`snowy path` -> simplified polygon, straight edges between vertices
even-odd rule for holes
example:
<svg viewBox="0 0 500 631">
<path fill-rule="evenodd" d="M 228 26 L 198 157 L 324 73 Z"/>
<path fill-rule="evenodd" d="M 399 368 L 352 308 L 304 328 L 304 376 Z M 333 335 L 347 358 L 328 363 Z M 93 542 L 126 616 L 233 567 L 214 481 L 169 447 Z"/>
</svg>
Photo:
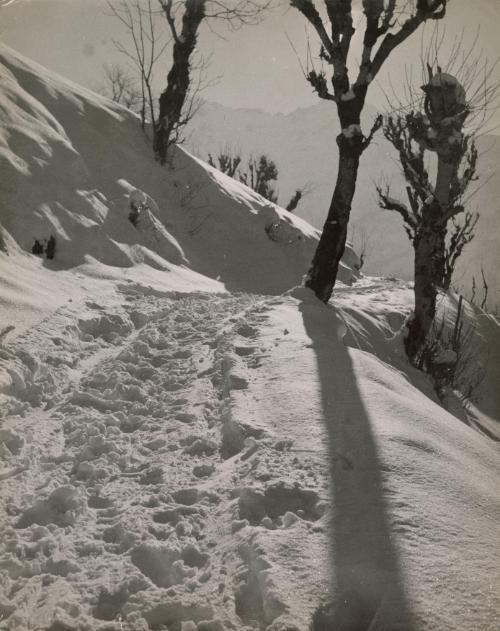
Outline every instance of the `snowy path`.
<svg viewBox="0 0 500 631">
<path fill-rule="evenodd" d="M 5 406 L 11 411 L 1 434 L 4 459 L 2 497 L 6 511 L 2 516 L 3 543 L 0 566 L 7 576 L 0 607 L 9 629 L 51 628 L 78 628 L 84 619 L 94 630 L 101 622 L 126 618 L 131 629 L 147 623 L 152 628 L 189 621 L 212 620 L 215 612 L 228 610 L 237 622 L 232 584 L 224 579 L 223 547 L 217 541 L 225 530 L 231 535 L 228 489 L 232 489 L 232 470 L 219 467 L 221 451 L 238 452 L 241 437 L 222 436 L 222 420 L 227 413 L 228 334 L 256 301 L 256 297 L 200 294 L 167 298 L 146 297 L 133 290 L 125 290 L 128 304 L 121 313 L 107 313 L 102 305 L 91 305 L 97 315 L 80 319 L 57 336 L 52 329 L 37 333 L 37 351 L 28 353 L 30 334 L 16 341 L 17 347 L 4 352 L 15 380 Z M 206 629 L 219 629 L 215 622 Z"/>
<path fill-rule="evenodd" d="M 62 631 L 244 631 L 366 630 L 495 631 L 500 602 L 493 588 L 500 564 L 495 554 L 499 517 L 493 491 L 498 455 L 493 444 L 461 423 L 412 386 L 405 375 L 366 352 L 344 346 L 345 321 L 301 290 L 280 298 L 247 295 L 162 293 L 129 283 L 118 286 L 122 296 L 61 310 L 0 349 L 7 377 L 0 389 L 1 407 L 7 412 L 0 433 L 1 462 L 0 629 Z"/>
</svg>

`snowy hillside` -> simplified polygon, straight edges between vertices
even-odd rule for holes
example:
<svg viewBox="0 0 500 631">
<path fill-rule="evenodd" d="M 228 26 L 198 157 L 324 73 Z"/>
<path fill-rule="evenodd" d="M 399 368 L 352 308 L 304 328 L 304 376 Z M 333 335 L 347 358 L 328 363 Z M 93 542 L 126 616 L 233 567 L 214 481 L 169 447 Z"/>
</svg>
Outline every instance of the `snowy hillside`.
<svg viewBox="0 0 500 631">
<path fill-rule="evenodd" d="M 7 631 L 497 631 L 500 614 L 500 495 L 498 491 L 500 422 L 500 327 L 496 319 L 468 306 L 465 319 L 474 329 L 474 366 L 485 370 L 467 411 L 453 396 L 449 413 L 437 402 L 429 379 L 408 366 L 402 346 L 402 325 L 411 308 L 412 292 L 407 282 L 363 277 L 352 284 L 357 256 L 348 248 L 334 305 L 325 306 L 299 284 L 317 240 L 316 230 L 179 149 L 170 170 L 155 165 L 137 120 L 125 110 L 50 73 L 6 49 L 1 49 L 0 222 L 3 231 L 0 263 L 0 629 Z M 453 321 L 456 295 L 441 299 L 440 312 Z M 54 235 L 56 256 L 47 259 L 47 242 Z M 142 208 L 129 222 L 130 202 Z M 36 239 L 44 252 L 30 253 Z"/>
<path fill-rule="evenodd" d="M 337 166 L 336 136 L 339 132 L 338 122 L 330 103 L 319 100 L 317 104 L 286 114 L 272 114 L 259 110 L 229 108 L 213 103 L 206 103 L 190 125 L 189 145 L 196 154 L 205 157 L 228 147 L 245 155 L 267 153 L 276 163 L 279 170 L 278 186 L 280 203 L 286 205 L 297 187 L 308 185 L 308 192 L 298 207 L 297 214 L 318 227 L 322 228 L 331 199 Z M 398 158 L 392 147 L 379 132 L 363 156 L 353 203 L 351 231 L 355 247 L 359 247 L 366 241 L 365 273 L 409 279 L 413 277 L 412 250 L 399 215 L 379 209 L 375 184 L 389 182 L 393 188 L 393 194 L 406 198 Z M 496 175 L 500 158 L 500 139 L 497 135 L 484 133 L 478 140 L 479 155 L 478 170 L 479 178 L 470 201 L 471 210 L 478 211 L 481 217 L 476 230 L 476 237 L 465 249 L 457 264 L 456 285 L 470 292 L 473 275 L 480 282 L 480 266 L 484 267 L 490 287 L 489 305 L 499 306 L 500 294 L 500 280 L 496 254 L 500 232 L 498 218 L 500 192 Z M 369 130 L 378 112 L 369 105 L 364 109 L 363 124 Z"/>
<path fill-rule="evenodd" d="M 1 208 L 0 224 L 22 250 L 30 252 L 35 240 L 42 242 L 54 234 L 57 245 L 57 255 L 49 269 L 64 269 L 91 262 L 122 268 L 145 264 L 157 269 L 180 273 L 176 266 L 184 266 L 220 281 L 230 289 L 278 293 L 298 283 L 307 267 L 315 247 L 317 232 L 305 222 L 285 212 L 242 185 L 228 178 L 181 150 L 174 155 L 174 169 L 163 169 L 152 161 L 149 141 L 142 133 L 136 117 L 123 108 L 82 88 L 73 85 L 3 47 L 0 52 L 2 86 L 2 125 L 0 151 L 2 161 Z M 130 194 L 137 190 L 144 192 L 149 208 L 149 217 L 143 217 L 136 227 L 128 220 Z M 343 278 L 350 283 L 351 275 L 346 265 Z M 355 255 L 348 251 L 348 264 L 356 261 Z"/>
</svg>

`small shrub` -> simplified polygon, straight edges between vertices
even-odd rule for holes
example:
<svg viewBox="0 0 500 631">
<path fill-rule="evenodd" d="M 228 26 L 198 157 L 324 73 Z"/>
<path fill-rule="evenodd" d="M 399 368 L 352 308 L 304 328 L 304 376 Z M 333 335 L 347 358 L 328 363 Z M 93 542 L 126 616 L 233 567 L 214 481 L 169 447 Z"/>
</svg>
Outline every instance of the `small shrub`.
<svg viewBox="0 0 500 631">
<path fill-rule="evenodd" d="M 286 210 L 293 213 L 294 211 L 297 207 L 304 194 L 303 190 L 301 189 L 296 189 L 295 193 L 294 194 L 286 206 Z"/>
<path fill-rule="evenodd" d="M 54 259 L 56 247 L 56 241 L 54 236 L 50 234 L 45 250 L 46 258 L 51 260 Z"/>
<path fill-rule="evenodd" d="M 44 248 L 42 244 L 40 243 L 38 239 L 35 239 L 34 243 L 31 250 L 33 255 L 42 255 L 44 252 Z"/>
<path fill-rule="evenodd" d="M 433 381 L 435 391 L 442 404 L 446 406 L 447 397 L 451 390 L 457 391 L 463 404 L 477 400 L 478 389 L 485 376 L 485 367 L 481 355 L 481 351 L 476 342 L 474 329 L 471 325 L 465 328 L 463 317 L 463 298 L 460 296 L 453 330 L 446 330 L 444 314 L 440 322 L 434 323 L 427 341 L 418 359 L 417 367 L 428 373 Z"/>
</svg>

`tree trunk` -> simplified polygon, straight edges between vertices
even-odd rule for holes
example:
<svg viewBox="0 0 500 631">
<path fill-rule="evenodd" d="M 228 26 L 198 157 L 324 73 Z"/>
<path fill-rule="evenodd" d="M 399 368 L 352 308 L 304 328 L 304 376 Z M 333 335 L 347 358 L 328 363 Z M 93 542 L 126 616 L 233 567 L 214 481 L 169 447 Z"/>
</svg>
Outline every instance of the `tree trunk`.
<svg viewBox="0 0 500 631">
<path fill-rule="evenodd" d="M 447 272 L 446 269 L 446 233 L 447 231 L 445 226 L 435 226 L 436 236 L 435 244 L 436 250 L 433 259 L 433 267 L 432 272 L 433 282 L 439 287 L 445 289 Z"/>
<path fill-rule="evenodd" d="M 447 155 L 443 155 L 438 152 L 438 161 L 435 191 L 435 196 L 441 207 L 445 210 L 449 203 L 451 182 L 454 174 L 458 167 L 455 161 L 451 160 Z"/>
<path fill-rule="evenodd" d="M 336 280 L 339 264 L 344 252 L 347 235 L 348 224 L 362 150 L 362 138 L 361 134 L 348 138 L 342 132 L 337 138 L 337 143 L 339 147 L 339 159 L 336 184 L 326 221 L 306 280 L 305 285 L 313 290 L 319 299 L 327 303 L 331 296 Z"/>
<path fill-rule="evenodd" d="M 445 254 L 446 246 L 446 235 L 447 231 L 446 226 L 447 222 L 442 219 L 448 211 L 451 184 L 453 176 L 458 168 L 457 164 L 446 156 L 440 155 L 438 151 L 438 164 L 435 191 L 436 200 L 440 207 L 433 212 L 441 214 L 434 218 L 435 231 L 437 232 L 435 244 L 436 248 L 433 259 L 434 264 L 433 275 L 434 282 L 440 287 L 445 287 L 446 281 L 446 258 Z"/>
<path fill-rule="evenodd" d="M 159 101 L 159 111 L 158 122 L 155 130 L 154 149 L 161 163 L 165 163 L 167 150 L 172 141 L 172 133 L 181 120 L 182 112 L 191 83 L 190 72 L 190 58 L 196 46 L 198 28 L 205 15 L 205 6 L 206 0 L 186 0 L 182 24 L 181 34 L 174 37 L 173 56 L 173 62 L 167 78 L 167 86 L 160 96 Z"/>
<path fill-rule="evenodd" d="M 437 200 L 422 209 L 422 224 L 415 240 L 414 283 L 415 305 L 414 315 L 409 325 L 409 332 L 406 342 L 406 349 L 408 357 L 413 364 L 417 364 L 419 356 L 424 348 L 436 314 L 436 307 L 437 287 L 441 286 L 443 268 L 439 250 L 444 246 L 445 228 L 442 224 L 442 208 Z"/>
</svg>

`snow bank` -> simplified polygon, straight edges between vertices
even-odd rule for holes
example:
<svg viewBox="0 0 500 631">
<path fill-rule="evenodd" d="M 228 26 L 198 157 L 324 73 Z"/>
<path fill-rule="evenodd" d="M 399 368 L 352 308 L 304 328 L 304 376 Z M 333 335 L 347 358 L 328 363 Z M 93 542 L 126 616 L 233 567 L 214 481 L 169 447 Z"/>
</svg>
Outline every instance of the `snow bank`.
<svg viewBox="0 0 500 631">
<path fill-rule="evenodd" d="M 407 370 L 407 361 L 402 345 L 402 338 L 406 331 L 404 324 L 413 307 L 414 298 L 412 284 L 394 279 L 375 279 L 367 277 L 358 281 L 354 287 L 342 287 L 336 293 L 336 303 L 348 328 L 346 342 L 352 347 L 368 351 L 402 370 Z M 461 360 L 459 381 L 467 400 L 462 404 L 452 398 L 449 402 L 458 416 L 465 422 L 493 440 L 500 441 L 500 394 L 498 388 L 500 377 L 500 324 L 497 318 L 463 300 L 462 337 L 466 341 L 462 349 L 465 361 Z M 439 295 L 437 318 L 445 323 L 445 336 L 452 333 L 455 326 L 459 296 L 452 292 Z M 434 397 L 430 380 L 422 379 L 419 371 L 409 371 L 416 386 L 424 391 L 427 396 Z"/>
<path fill-rule="evenodd" d="M 125 109 L 48 71 L 2 45 L 0 50 L 1 96 L 0 156 L 2 172 L 0 188 L 1 225 L 6 239 L 10 236 L 25 253 L 38 246 L 46 267 L 61 270 L 96 261 L 107 266 L 123 268 L 144 264 L 169 273 L 178 265 L 223 282 L 229 289 L 277 294 L 298 283 L 308 267 L 317 242 L 317 232 L 306 223 L 265 200 L 241 184 L 221 174 L 181 149 L 176 149 L 172 166 L 163 168 L 154 162 L 148 138 L 142 133 L 136 116 Z M 138 223 L 131 221 L 131 194 L 134 190 L 149 200 Z M 352 265 L 356 259 L 349 247 L 346 262 L 342 267 L 342 281 L 352 282 Z M 50 262 L 46 256 L 47 242 L 52 234 L 56 241 L 56 255 Z"/>
</svg>

